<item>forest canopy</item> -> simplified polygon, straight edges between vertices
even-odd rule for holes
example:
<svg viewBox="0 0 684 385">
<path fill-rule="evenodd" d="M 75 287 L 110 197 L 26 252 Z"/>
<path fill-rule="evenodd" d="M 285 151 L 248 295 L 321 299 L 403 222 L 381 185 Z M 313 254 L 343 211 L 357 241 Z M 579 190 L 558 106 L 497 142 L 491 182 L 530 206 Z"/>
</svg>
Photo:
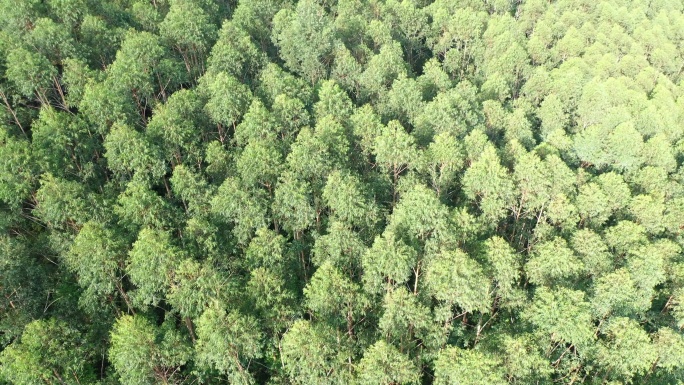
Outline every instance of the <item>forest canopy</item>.
<svg viewBox="0 0 684 385">
<path fill-rule="evenodd" d="M 270 384 L 275 385 L 684 384 L 684 2 L 671 0 L 0 0 L 0 385 Z"/>
</svg>

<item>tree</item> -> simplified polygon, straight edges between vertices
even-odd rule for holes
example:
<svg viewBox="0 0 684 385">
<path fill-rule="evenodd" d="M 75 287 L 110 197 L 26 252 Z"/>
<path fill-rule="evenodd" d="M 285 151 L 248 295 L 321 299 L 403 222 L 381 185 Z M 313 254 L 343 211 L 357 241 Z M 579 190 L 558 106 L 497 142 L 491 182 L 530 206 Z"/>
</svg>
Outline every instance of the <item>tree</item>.
<svg viewBox="0 0 684 385">
<path fill-rule="evenodd" d="M 233 293 L 234 288 L 231 281 L 213 267 L 210 262 L 200 263 L 191 259 L 184 259 L 173 269 L 172 281 L 166 295 L 167 300 L 184 318 L 186 325 L 190 329 L 191 335 L 194 334 L 191 320 L 197 318 L 215 301 L 228 301 Z"/>
<path fill-rule="evenodd" d="M 165 58 L 167 54 L 158 36 L 147 32 L 139 32 L 129 31 L 122 42 L 121 47 L 116 54 L 116 58 L 108 70 L 108 77 L 111 81 L 110 85 L 130 93 L 137 104 L 138 110 L 142 112 L 147 99 L 153 99 L 157 92 L 164 93 L 168 83 L 178 81 L 177 76 L 170 67 L 171 63 Z"/>
<path fill-rule="evenodd" d="M 325 262 L 317 268 L 304 290 L 305 304 L 316 318 L 327 322 L 333 326 L 346 331 L 349 338 L 353 337 L 355 333 L 354 328 L 362 319 L 368 306 L 368 301 L 360 286 L 347 278 L 329 262 Z"/>
<path fill-rule="evenodd" d="M 571 344 L 581 351 L 591 345 L 594 338 L 594 329 L 590 309 L 590 304 L 584 300 L 584 292 L 565 288 L 551 289 L 540 287 L 535 290 L 534 297 L 530 307 L 522 313 L 523 317 L 534 326 L 537 331 L 550 340 L 550 345 Z"/>
<path fill-rule="evenodd" d="M 133 98 L 122 91 L 120 87 L 116 86 L 112 80 L 90 80 L 84 87 L 83 94 L 78 107 L 95 127 L 95 130 L 100 134 L 106 134 L 114 123 L 131 124 L 138 121 L 137 114 L 139 114 L 138 108 Z"/>
<path fill-rule="evenodd" d="M 533 254 L 524 267 L 530 282 L 541 285 L 549 285 L 562 282 L 567 279 L 571 279 L 577 276 L 583 271 L 584 267 L 581 262 L 562 238 L 556 237 L 551 240 L 541 243 L 534 248 Z"/>
<path fill-rule="evenodd" d="M 464 153 L 463 149 L 459 143 L 451 134 L 446 133 L 442 133 L 435 136 L 433 141 L 423 153 L 423 163 L 420 168 L 422 172 L 426 173 L 432 187 L 436 192 L 438 196 L 443 196 L 448 197 L 455 186 L 458 174 L 464 165 Z"/>
<path fill-rule="evenodd" d="M 338 384 L 347 383 L 351 374 L 351 367 L 347 368 L 347 361 L 350 355 L 344 344 L 339 344 L 336 340 L 334 331 L 322 324 L 313 324 L 309 321 L 297 320 L 284 335 L 279 344 L 281 351 L 285 373 L 294 384 Z"/>
<path fill-rule="evenodd" d="M 114 231 L 96 222 L 87 222 L 83 226 L 74 240 L 69 250 L 64 256 L 64 261 L 68 269 L 77 275 L 78 284 L 84 289 L 80 302 L 87 307 L 93 307 L 100 303 L 111 300 L 114 295 L 119 294 L 129 307 L 129 298 L 123 286 L 123 281 L 126 246 Z"/>
<path fill-rule="evenodd" d="M 94 171 L 92 162 L 100 149 L 98 143 L 92 138 L 93 132 L 89 130 L 86 122 L 69 114 L 48 107 L 42 108 L 39 116 L 32 127 L 32 155 L 42 170 L 67 178 L 75 176 L 85 180 L 92 178 Z"/>
<path fill-rule="evenodd" d="M 684 57 L 684 6 L 678 1 L 498 0 L 116 0 L 0 0 L 0 384 L 179 384 L 183 383 L 356 384 L 677 384 L 684 378 L 684 258 L 684 167 L 684 84 L 681 65 Z"/>
<path fill-rule="evenodd" d="M 612 318 L 602 331 L 606 338 L 605 342 L 601 343 L 598 348 L 597 359 L 604 364 L 609 377 L 629 381 L 637 374 L 644 374 L 651 370 L 658 357 L 657 352 L 646 332 L 636 324 L 636 322 L 627 318 Z"/>
<path fill-rule="evenodd" d="M 516 297 L 516 287 L 521 277 L 522 254 L 517 253 L 504 239 L 498 236 L 494 236 L 487 240 L 484 244 L 486 263 L 486 270 L 490 278 L 495 282 L 496 294 L 502 298 L 502 300 L 507 302 Z"/>
<path fill-rule="evenodd" d="M 313 95 L 313 89 L 305 80 L 285 71 L 275 63 L 268 63 L 261 72 L 259 76 L 259 91 L 268 102 L 273 103 L 276 97 L 283 94 L 291 98 L 298 98 L 303 101 L 305 105 L 310 103 Z"/>
<path fill-rule="evenodd" d="M 505 384 L 504 373 L 500 366 L 500 362 L 490 355 L 476 350 L 462 349 L 458 347 L 449 347 L 440 351 L 435 362 L 435 383 L 441 385 L 464 384 L 477 384 L 481 383 L 498 384 Z"/>
<path fill-rule="evenodd" d="M 42 175 L 40 182 L 40 187 L 36 192 L 37 207 L 34 211 L 40 219 L 49 226 L 53 228 L 67 228 L 78 229 L 80 225 L 87 221 L 90 216 L 87 194 L 83 185 L 76 182 L 57 178 L 48 173 Z"/>
<path fill-rule="evenodd" d="M 416 251 L 408 246 L 403 242 L 390 232 L 385 232 L 382 237 L 376 237 L 372 247 L 363 255 L 362 259 L 364 287 L 369 293 L 380 293 L 384 291 L 389 291 L 395 286 L 399 286 L 408 282 L 417 258 Z"/>
<path fill-rule="evenodd" d="M 204 69 L 204 60 L 216 36 L 216 26 L 211 22 L 210 17 L 201 6 L 193 1 L 181 0 L 170 1 L 170 8 L 163 21 L 159 24 L 160 36 L 165 39 L 181 54 L 187 70 L 189 74 L 198 73 Z"/>
<path fill-rule="evenodd" d="M 129 253 L 129 261 L 126 267 L 127 273 L 131 281 L 137 288 L 132 295 L 135 302 L 144 305 L 156 305 L 163 300 L 172 280 L 172 274 L 179 263 L 180 253 L 170 242 L 170 234 L 157 230 L 145 228 L 139 234 Z"/>
<path fill-rule="evenodd" d="M 158 105 L 154 110 L 152 117 L 146 127 L 146 135 L 151 142 L 160 144 L 161 149 L 165 149 L 165 159 L 175 165 L 181 163 L 194 164 L 199 163 L 202 157 L 202 145 L 210 136 L 207 119 L 202 117 L 203 98 L 197 92 L 185 90 L 179 90 L 167 98 L 166 103 Z"/>
<path fill-rule="evenodd" d="M 463 186 L 465 194 L 471 201 L 475 201 L 487 220 L 496 221 L 502 218 L 505 214 L 505 210 L 512 197 L 513 189 L 513 185 L 507 172 L 501 165 L 499 158 L 493 146 L 485 146 L 484 151 L 478 159 L 472 163 L 463 176 Z"/>
<path fill-rule="evenodd" d="M 460 250 L 446 250 L 437 250 L 433 255 L 426 256 L 427 260 L 425 268 L 425 285 L 432 296 L 439 301 L 445 302 L 451 306 L 456 305 L 465 312 L 471 313 L 476 312 L 487 313 L 490 309 L 491 300 L 490 295 L 490 283 L 479 264 Z"/>
<path fill-rule="evenodd" d="M 415 384 L 419 383 L 418 371 L 414 364 L 403 355 L 393 346 L 384 341 L 380 340 L 367 349 L 359 364 L 357 378 L 359 383 L 369 383 L 389 385 L 390 384 Z"/>
<path fill-rule="evenodd" d="M 307 0 L 297 3 L 294 9 L 283 8 L 275 15 L 273 22 L 272 41 L 279 49 L 279 53 L 288 68 L 297 73 L 313 85 L 319 80 L 327 77 L 329 63 L 331 60 L 330 56 L 333 49 L 333 36 L 334 30 L 330 18 L 325 11 L 316 1 Z"/>
<path fill-rule="evenodd" d="M 207 60 L 207 70 L 210 72 L 225 72 L 239 79 L 247 77 L 255 77 L 264 64 L 265 60 L 264 54 L 253 41 L 247 30 L 240 26 L 239 11 L 247 7 L 240 4 L 233 15 L 233 20 L 225 20 L 218 34 L 218 39 L 211 49 L 211 53 Z"/>
<path fill-rule="evenodd" d="M 396 200 L 397 194 L 397 184 L 399 180 L 399 176 L 412 166 L 417 157 L 414 138 L 407 133 L 402 125 L 397 121 L 390 121 L 387 126 L 383 127 L 381 132 L 375 139 L 373 146 L 373 152 L 376 158 L 377 163 L 388 173 L 392 176 L 394 190 L 393 194 L 393 204 Z"/>
<path fill-rule="evenodd" d="M 227 178 L 221 185 L 211 202 L 211 212 L 223 218 L 234 225 L 233 232 L 240 243 L 246 243 L 251 237 L 254 231 L 266 225 L 266 212 L 267 208 L 263 198 L 260 194 L 242 189 L 238 180 L 231 178 Z"/>
<path fill-rule="evenodd" d="M 349 97 L 335 81 L 329 80 L 322 83 L 318 91 L 318 101 L 315 103 L 314 108 L 315 116 L 317 120 L 321 120 L 327 116 L 331 116 L 339 122 L 341 123 L 346 122 L 352 112 L 353 107 L 352 102 Z"/>
<path fill-rule="evenodd" d="M 77 384 L 87 381 L 95 381 L 95 375 L 88 361 L 91 359 L 86 340 L 79 331 L 69 326 L 66 322 L 54 319 L 47 320 L 36 320 L 27 325 L 21 338 L 4 349 L 0 354 L 0 378 L 13 383 L 36 384 L 48 383 Z"/>
<path fill-rule="evenodd" d="M 370 228 L 378 218 L 378 210 L 374 203 L 366 197 L 362 189 L 363 185 L 355 176 L 343 173 L 338 171 L 334 171 L 329 175 L 325 186 L 322 192 L 322 196 L 331 212 L 331 217 L 339 220 L 352 226 L 363 228 Z"/>
<path fill-rule="evenodd" d="M 231 126 L 234 127 L 242 116 L 246 111 L 252 98 L 251 92 L 248 87 L 241 83 L 235 78 L 223 72 L 215 74 L 205 74 L 200 81 L 200 85 L 202 90 L 208 99 L 205 109 L 207 113 L 214 123 L 227 127 Z M 226 134 L 219 133 L 221 139 Z M 224 95 L 230 95 L 229 99 Z"/>
<path fill-rule="evenodd" d="M 175 330 L 170 322 L 165 322 L 159 327 L 140 315 L 125 315 L 116 321 L 111 333 L 111 344 L 108 353 L 113 366 L 121 382 L 132 384 L 143 384 L 152 382 L 171 383 L 178 381 L 183 381 L 183 377 L 178 370 L 190 360 L 191 350 L 182 336 Z"/>
<path fill-rule="evenodd" d="M 34 167 L 31 151 L 30 144 L 27 140 L 15 137 L 4 127 L 0 127 L 0 200 L 11 207 L 18 207 L 23 200 L 27 199 L 34 187 L 35 182 Z"/>
<path fill-rule="evenodd" d="M 125 190 L 117 197 L 117 201 L 113 211 L 117 214 L 120 219 L 120 223 L 129 229 L 136 231 L 143 227 L 150 227 L 161 229 L 171 225 L 176 218 L 178 218 L 177 209 L 151 188 L 150 183 L 144 181 L 133 179 L 126 186 Z"/>
<path fill-rule="evenodd" d="M 242 384 L 250 384 L 254 382 L 252 375 L 249 371 L 250 362 L 261 356 L 261 336 L 258 326 L 253 318 L 242 315 L 234 311 L 229 313 L 219 308 L 215 305 L 206 310 L 198 320 L 197 325 L 198 342 L 196 348 L 198 362 L 201 367 L 208 368 L 214 368 L 226 376 L 231 383 Z"/>
<path fill-rule="evenodd" d="M 50 286 L 46 279 L 36 281 L 35 277 L 49 277 L 49 270 L 36 258 L 24 237 L 17 237 L 1 236 L 0 241 L 0 292 L 3 298 L 0 302 L 0 328 L 4 334 L 0 339 L 0 343 L 5 347 L 20 336 L 26 325 L 40 317 L 44 312 L 44 305 L 45 295 Z"/>
<path fill-rule="evenodd" d="M 430 309 L 419 301 L 419 299 L 415 294 L 410 292 L 404 286 L 388 292 L 384 297 L 382 308 L 383 312 L 378 322 L 378 330 L 387 342 L 397 346 L 400 351 L 411 356 L 419 356 L 424 349 L 429 353 L 436 353 L 437 349 L 445 344 L 447 331 L 434 319 Z"/>
<path fill-rule="evenodd" d="M 24 96 L 31 99 L 36 98 L 44 105 L 49 105 L 48 96 L 48 92 L 57 74 L 56 70 L 49 61 L 43 54 L 27 50 L 21 47 L 17 47 L 7 54 L 6 63 L 7 68 L 5 73 L 8 79 L 13 82 L 19 92 Z"/>
<path fill-rule="evenodd" d="M 301 232 L 312 226 L 315 220 L 319 218 L 313 204 L 313 200 L 310 193 L 311 185 L 300 179 L 293 173 L 285 172 L 281 177 L 275 191 L 275 197 L 272 205 L 272 209 L 274 216 L 283 227 L 287 231 L 295 235 L 296 240 L 301 236 Z"/>
</svg>

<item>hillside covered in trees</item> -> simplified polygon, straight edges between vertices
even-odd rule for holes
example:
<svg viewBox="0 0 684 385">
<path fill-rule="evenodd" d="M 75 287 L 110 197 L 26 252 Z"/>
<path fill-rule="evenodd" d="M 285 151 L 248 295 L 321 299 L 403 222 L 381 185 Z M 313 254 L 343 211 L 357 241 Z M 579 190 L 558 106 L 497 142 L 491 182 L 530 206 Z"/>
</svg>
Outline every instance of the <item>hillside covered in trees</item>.
<svg viewBox="0 0 684 385">
<path fill-rule="evenodd" d="M 228 384 L 314 385 L 684 384 L 684 1 L 675 0 L 0 0 L 0 385 Z"/>
</svg>

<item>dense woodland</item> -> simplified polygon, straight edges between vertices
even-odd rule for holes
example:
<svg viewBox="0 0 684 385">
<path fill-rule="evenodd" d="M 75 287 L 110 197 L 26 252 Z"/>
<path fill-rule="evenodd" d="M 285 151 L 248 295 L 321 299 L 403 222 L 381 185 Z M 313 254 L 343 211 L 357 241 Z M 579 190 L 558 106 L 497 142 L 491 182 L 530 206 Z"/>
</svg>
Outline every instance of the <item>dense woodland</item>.
<svg viewBox="0 0 684 385">
<path fill-rule="evenodd" d="M 684 384 L 684 4 L 681 0 L 219 0 L 0 0 L 0 384 L 133 384 L 438 384 Z"/>
</svg>

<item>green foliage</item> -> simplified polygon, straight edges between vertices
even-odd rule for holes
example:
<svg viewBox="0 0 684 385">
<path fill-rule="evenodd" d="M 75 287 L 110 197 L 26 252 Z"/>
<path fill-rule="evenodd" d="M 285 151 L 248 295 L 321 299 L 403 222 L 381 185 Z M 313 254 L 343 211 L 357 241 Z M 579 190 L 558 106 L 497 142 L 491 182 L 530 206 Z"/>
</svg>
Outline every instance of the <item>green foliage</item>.
<svg viewBox="0 0 684 385">
<path fill-rule="evenodd" d="M 92 366 L 89 365 L 88 343 L 82 334 L 77 330 L 69 326 L 66 322 L 53 319 L 47 320 L 36 320 L 27 325 L 21 337 L 0 353 L 0 378 L 11 383 L 38 384 L 58 382 L 64 384 L 78 384 L 82 381 L 91 381 L 95 378 Z"/>
<path fill-rule="evenodd" d="M 502 384 L 506 383 L 500 363 L 496 358 L 476 350 L 467 350 L 456 347 L 448 347 L 440 352 L 435 362 L 435 383 L 441 385 L 464 384 L 478 384 L 482 383 L 495 384 Z"/>
<path fill-rule="evenodd" d="M 419 383 L 418 371 L 414 364 L 404 356 L 393 346 L 381 340 L 369 347 L 365 353 L 359 364 L 358 370 L 358 382 L 363 384 L 368 383 L 389 385 L 390 384 L 415 384 Z"/>
<path fill-rule="evenodd" d="M 33 173 L 33 162 L 31 154 L 30 143 L 26 140 L 12 136 L 5 127 L 0 127 L 0 199 L 10 207 L 15 207 L 21 204 L 23 200 L 28 198 L 32 190 L 32 186 L 35 182 L 35 176 Z"/>
<path fill-rule="evenodd" d="M 115 0 L 0 0 L 0 384 L 47 384 L 678 384 L 684 380 L 684 237 L 684 74 L 684 6 L 677 1 L 463 0 Z"/>
<path fill-rule="evenodd" d="M 198 364 L 203 367 L 213 368 L 226 375 L 230 383 L 241 384 L 249 384 L 254 382 L 252 375 L 248 372 L 251 361 L 261 356 L 260 341 L 261 337 L 258 326 L 253 318 L 242 315 L 234 311 L 227 313 L 223 310 L 212 307 L 204 312 L 197 322 L 198 344 L 196 348 Z"/>
<path fill-rule="evenodd" d="M 163 299 L 167 288 L 170 284 L 172 273 L 179 261 L 179 252 L 170 242 L 170 234 L 156 230 L 146 228 L 140 232 L 129 254 L 130 258 L 126 270 L 131 281 L 137 288 L 133 296 L 134 300 L 138 303 L 156 305 Z"/>
<path fill-rule="evenodd" d="M 312 325 L 310 321 L 298 320 L 291 326 L 280 342 L 285 373 L 293 384 L 339 384 L 346 383 L 350 376 L 350 368 L 346 369 L 348 353 L 344 345 L 339 345 L 332 330 L 324 324 Z"/>
<path fill-rule="evenodd" d="M 182 380 L 183 375 L 177 370 L 189 360 L 191 352 L 182 335 L 178 333 L 168 321 L 163 323 L 160 327 L 155 325 L 141 315 L 125 315 L 117 320 L 111 332 L 111 345 L 108 352 L 109 356 L 120 381 L 129 384 L 144 384 L 152 382 L 171 383 Z"/>
</svg>

